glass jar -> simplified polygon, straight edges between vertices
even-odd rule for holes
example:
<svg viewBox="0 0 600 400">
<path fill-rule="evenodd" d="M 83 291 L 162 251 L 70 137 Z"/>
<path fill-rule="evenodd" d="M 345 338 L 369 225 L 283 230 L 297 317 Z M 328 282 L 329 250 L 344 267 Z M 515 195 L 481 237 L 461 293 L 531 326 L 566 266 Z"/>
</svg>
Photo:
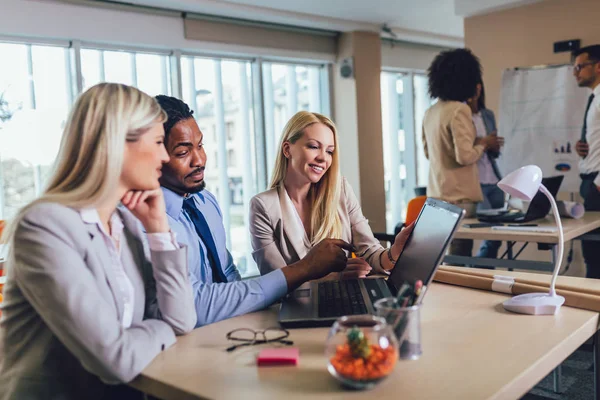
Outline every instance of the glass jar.
<svg viewBox="0 0 600 400">
<path fill-rule="evenodd" d="M 333 324 L 326 342 L 325 354 L 328 361 L 328 372 L 345 386 L 355 389 L 367 389 L 373 387 L 383 380 L 393 371 L 398 359 L 398 344 L 394 333 L 383 318 L 370 315 L 342 316 Z"/>
<path fill-rule="evenodd" d="M 394 297 L 388 297 L 377 300 L 374 305 L 377 315 L 385 319 L 389 327 L 395 332 L 399 347 L 400 359 L 405 360 L 416 360 L 422 355 L 421 338 L 420 313 L 421 304 L 406 307 L 402 307 Z"/>
</svg>

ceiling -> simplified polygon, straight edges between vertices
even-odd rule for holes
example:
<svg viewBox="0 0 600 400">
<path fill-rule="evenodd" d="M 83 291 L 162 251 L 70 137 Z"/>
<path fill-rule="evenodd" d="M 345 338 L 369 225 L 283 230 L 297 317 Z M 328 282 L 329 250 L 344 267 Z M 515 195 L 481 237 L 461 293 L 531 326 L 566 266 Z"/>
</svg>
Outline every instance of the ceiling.
<svg viewBox="0 0 600 400">
<path fill-rule="evenodd" d="M 385 24 L 392 28 L 398 39 L 437 44 L 461 44 L 463 39 L 463 17 L 481 14 L 506 8 L 516 7 L 543 0 L 318 0 L 127 0 L 128 3 L 199 13 L 285 24 L 342 31 L 361 30 L 379 31 L 381 26 Z"/>
</svg>

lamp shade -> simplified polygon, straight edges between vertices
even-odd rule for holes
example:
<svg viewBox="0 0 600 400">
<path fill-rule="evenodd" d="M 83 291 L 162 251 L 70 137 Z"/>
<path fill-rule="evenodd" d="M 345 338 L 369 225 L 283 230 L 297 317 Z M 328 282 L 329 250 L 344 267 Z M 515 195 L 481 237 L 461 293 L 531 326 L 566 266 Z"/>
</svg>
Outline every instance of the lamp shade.
<svg viewBox="0 0 600 400">
<path fill-rule="evenodd" d="M 520 168 L 512 172 L 505 177 L 497 184 L 502 190 L 510 195 L 523 200 L 531 201 L 537 193 L 541 183 L 542 177 L 542 171 L 537 165 L 529 165 Z"/>
</svg>

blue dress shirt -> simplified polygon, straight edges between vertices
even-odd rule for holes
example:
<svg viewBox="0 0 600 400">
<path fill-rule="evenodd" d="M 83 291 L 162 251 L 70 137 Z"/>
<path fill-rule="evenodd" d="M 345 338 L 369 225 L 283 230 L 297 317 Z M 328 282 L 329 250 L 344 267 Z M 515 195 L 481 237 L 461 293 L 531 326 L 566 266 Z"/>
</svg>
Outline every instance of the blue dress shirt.
<svg viewBox="0 0 600 400">
<path fill-rule="evenodd" d="M 218 266 L 228 281 L 224 283 L 213 283 L 212 270 L 205 245 L 199 237 L 189 216 L 182 210 L 184 197 L 162 186 L 169 224 L 172 231 L 176 233 L 178 242 L 187 245 L 189 274 L 194 294 L 195 305 L 197 316 L 197 327 L 265 308 L 281 298 L 287 293 L 287 284 L 284 274 L 280 269 L 258 278 L 242 281 L 240 275 L 226 246 L 226 236 L 220 209 L 214 195 L 205 190 L 193 195 L 194 202 L 197 208 L 205 216 L 215 243 L 221 265 Z"/>
</svg>

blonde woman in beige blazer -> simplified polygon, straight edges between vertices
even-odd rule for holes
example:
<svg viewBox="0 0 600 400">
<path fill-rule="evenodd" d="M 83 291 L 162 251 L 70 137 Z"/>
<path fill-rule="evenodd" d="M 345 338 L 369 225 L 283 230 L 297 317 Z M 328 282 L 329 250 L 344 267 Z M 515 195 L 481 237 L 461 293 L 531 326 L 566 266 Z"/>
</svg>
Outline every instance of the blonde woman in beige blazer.
<svg viewBox="0 0 600 400">
<path fill-rule="evenodd" d="M 161 352 L 175 343 L 175 336 L 191 331 L 196 321 L 192 290 L 188 275 L 186 248 L 178 245 L 169 229 L 164 202 L 158 181 L 162 164 L 169 159 L 163 144 L 165 113 L 154 99 L 134 88 L 123 85 L 104 83 L 92 87 L 77 100 L 65 129 L 56 168 L 43 195 L 20 211 L 7 230 L 9 254 L 5 267 L 8 271 L 0 327 L 0 399 L 141 399 L 141 394 L 121 384 L 131 381 Z"/>
<path fill-rule="evenodd" d="M 385 273 L 392 269 L 412 229 L 405 229 L 397 235 L 392 247 L 385 250 L 374 236 L 352 189 L 345 179 L 341 177 L 339 169 L 338 143 L 336 127 L 331 120 L 321 114 L 303 111 L 294 115 L 286 125 L 281 139 L 270 190 L 256 195 L 250 202 L 250 229 L 254 258 L 262 275 L 300 260 L 315 244 L 326 238 L 339 238 L 355 246 L 357 258 L 348 258 L 347 268 L 341 273 L 344 278 L 363 277 L 372 272 Z"/>
</svg>

